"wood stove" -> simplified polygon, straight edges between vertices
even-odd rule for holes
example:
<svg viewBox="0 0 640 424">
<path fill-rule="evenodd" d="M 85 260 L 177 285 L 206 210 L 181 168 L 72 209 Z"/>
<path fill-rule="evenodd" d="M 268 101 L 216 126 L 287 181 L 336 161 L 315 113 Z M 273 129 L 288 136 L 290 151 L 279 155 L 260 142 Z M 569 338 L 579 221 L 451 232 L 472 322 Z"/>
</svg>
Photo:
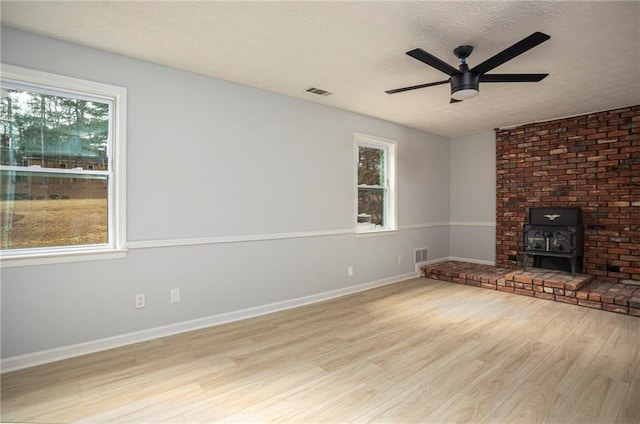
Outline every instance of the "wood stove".
<svg viewBox="0 0 640 424">
<path fill-rule="evenodd" d="M 582 224 L 581 208 L 531 208 L 529 212 L 529 223 L 524 225 L 523 238 L 523 267 L 526 272 L 529 255 L 533 257 L 533 267 L 568 271 L 572 272 L 573 276 L 582 271 L 582 266 L 584 250 L 584 230 Z"/>
</svg>

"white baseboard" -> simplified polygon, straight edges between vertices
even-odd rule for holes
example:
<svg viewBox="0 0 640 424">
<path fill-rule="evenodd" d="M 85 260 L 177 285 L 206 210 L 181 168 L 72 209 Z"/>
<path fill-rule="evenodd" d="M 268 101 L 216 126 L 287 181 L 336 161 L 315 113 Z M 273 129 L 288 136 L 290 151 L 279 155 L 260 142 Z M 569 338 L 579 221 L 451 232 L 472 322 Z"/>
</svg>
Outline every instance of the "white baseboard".
<svg viewBox="0 0 640 424">
<path fill-rule="evenodd" d="M 416 271 L 371 282 L 303 297 L 240 310 L 173 324 L 82 343 L 10 357 L 2 360 L 0 366 L 2 373 L 13 371 L 92 353 L 168 336 L 232 322 L 302 306 L 335 298 L 419 277 L 420 273 Z"/>
<path fill-rule="evenodd" d="M 479 264 L 495 266 L 495 261 L 481 260 L 480 259 L 466 258 L 451 256 L 447 259 L 453 261 L 455 261 L 466 262 Z"/>
<path fill-rule="evenodd" d="M 433 264 L 450 260 L 449 257 L 442 257 L 440 258 L 432 259 L 425 262 L 423 262 L 418 265 L 423 266 L 424 266 Z"/>
<path fill-rule="evenodd" d="M 466 258 L 451 256 L 443 257 L 427 261 L 416 265 L 417 267 L 422 266 L 429 265 L 441 262 L 448 261 L 455 261 L 473 263 L 487 265 L 495 266 L 495 261 L 490 261 L 471 258 Z"/>
</svg>

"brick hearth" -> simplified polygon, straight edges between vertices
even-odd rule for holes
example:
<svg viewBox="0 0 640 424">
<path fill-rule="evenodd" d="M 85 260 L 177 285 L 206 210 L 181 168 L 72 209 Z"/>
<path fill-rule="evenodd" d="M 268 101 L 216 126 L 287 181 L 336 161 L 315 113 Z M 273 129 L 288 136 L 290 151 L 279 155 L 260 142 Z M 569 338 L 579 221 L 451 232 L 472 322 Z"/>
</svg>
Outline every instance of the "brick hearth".
<svg viewBox="0 0 640 424">
<path fill-rule="evenodd" d="M 575 277 L 566 272 L 537 269 L 530 269 L 526 272 L 522 270 L 516 270 L 494 266 L 454 261 L 446 261 L 422 267 L 423 276 L 427 278 L 474 286 L 522 295 L 529 296 L 614 312 L 636 316 L 640 316 L 640 286 L 593 280 L 592 276 L 580 274 Z"/>
</svg>

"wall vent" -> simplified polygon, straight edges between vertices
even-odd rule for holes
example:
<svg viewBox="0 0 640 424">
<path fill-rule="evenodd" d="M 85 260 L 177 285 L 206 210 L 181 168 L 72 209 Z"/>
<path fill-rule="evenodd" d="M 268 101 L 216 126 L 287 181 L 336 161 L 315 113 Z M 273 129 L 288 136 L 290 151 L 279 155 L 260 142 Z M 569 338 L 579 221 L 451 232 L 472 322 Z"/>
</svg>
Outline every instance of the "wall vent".
<svg viewBox="0 0 640 424">
<path fill-rule="evenodd" d="M 414 250 L 414 260 L 416 264 L 427 262 L 427 248 L 419 248 Z"/>
<path fill-rule="evenodd" d="M 329 96 L 333 94 L 334 93 L 325 90 L 314 87 L 312 87 L 306 90 L 306 91 L 310 93 L 315 94 L 322 96 Z"/>
</svg>

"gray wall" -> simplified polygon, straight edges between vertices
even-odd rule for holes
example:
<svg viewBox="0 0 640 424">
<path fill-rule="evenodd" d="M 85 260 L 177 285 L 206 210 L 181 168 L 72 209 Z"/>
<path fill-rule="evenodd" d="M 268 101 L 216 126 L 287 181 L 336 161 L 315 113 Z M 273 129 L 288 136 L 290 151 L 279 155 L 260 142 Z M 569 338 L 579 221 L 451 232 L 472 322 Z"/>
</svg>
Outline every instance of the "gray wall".
<svg viewBox="0 0 640 424">
<path fill-rule="evenodd" d="M 488 263 L 495 262 L 496 165 L 495 150 L 495 132 L 489 132 L 459 137 L 450 139 L 450 256 L 456 258 L 463 258 Z"/>
<path fill-rule="evenodd" d="M 342 289 L 413 273 L 413 248 L 429 247 L 429 260 L 449 256 L 449 227 L 435 224 L 449 221 L 449 143 L 445 138 L 365 116 L 71 44 L 2 27 L 1 51 L 3 63 L 122 86 L 128 88 L 127 157 L 127 230 L 131 248 L 126 259 L 6 268 L 1 269 L 2 359 L 77 344 Z M 172 242 L 179 239 L 352 229 L 354 204 L 353 139 L 354 131 L 398 140 L 398 233 L 363 238 L 348 234 L 243 242 L 178 246 Z M 147 308 L 134 309 L 135 293 L 147 293 Z M 182 303 L 169 303 L 169 289 L 182 288 Z M 347 277 L 346 266 L 354 266 L 354 276 Z M 162 239 L 165 247 L 147 247 Z M 405 259 L 399 265 L 398 253 Z"/>
</svg>

